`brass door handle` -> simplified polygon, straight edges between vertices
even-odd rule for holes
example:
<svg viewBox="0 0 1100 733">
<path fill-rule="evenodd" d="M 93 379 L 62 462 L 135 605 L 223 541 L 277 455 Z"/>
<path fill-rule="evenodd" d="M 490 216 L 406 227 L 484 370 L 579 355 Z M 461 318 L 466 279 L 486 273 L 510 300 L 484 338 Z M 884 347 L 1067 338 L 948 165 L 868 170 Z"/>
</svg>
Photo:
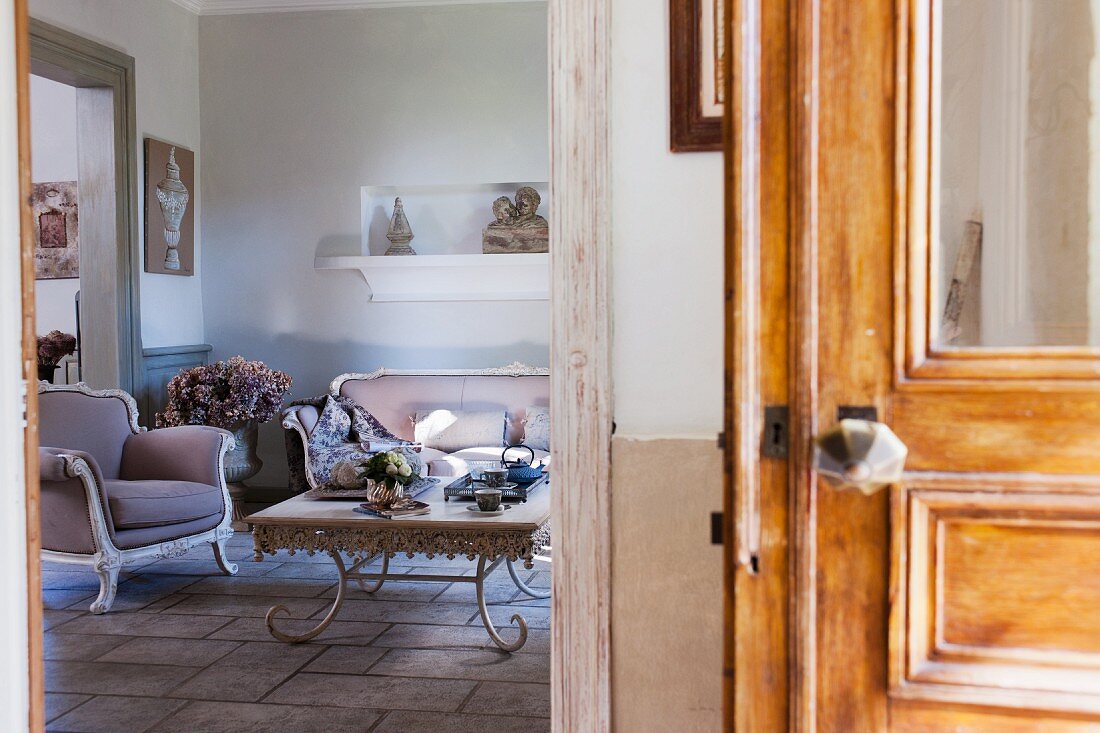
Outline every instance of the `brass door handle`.
<svg viewBox="0 0 1100 733">
<path fill-rule="evenodd" d="M 855 419 L 844 419 L 815 439 L 814 458 L 814 469 L 831 484 L 841 489 L 856 488 L 867 496 L 901 479 L 908 450 L 906 446 L 889 427 L 882 423 Z"/>
</svg>

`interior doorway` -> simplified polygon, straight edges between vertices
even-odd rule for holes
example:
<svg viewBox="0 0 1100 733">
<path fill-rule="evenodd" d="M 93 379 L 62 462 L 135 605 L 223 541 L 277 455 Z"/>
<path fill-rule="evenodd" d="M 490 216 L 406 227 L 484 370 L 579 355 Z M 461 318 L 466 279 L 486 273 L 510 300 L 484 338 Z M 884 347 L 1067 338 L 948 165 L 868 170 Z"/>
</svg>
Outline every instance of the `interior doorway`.
<svg viewBox="0 0 1100 733">
<path fill-rule="evenodd" d="M 83 381 L 97 388 L 120 388 L 131 393 L 138 391 L 142 356 L 139 317 L 137 251 L 136 129 L 134 103 L 134 59 L 128 55 L 33 19 L 30 23 L 31 91 L 31 142 L 34 149 L 36 134 L 52 135 L 56 156 L 32 156 L 32 226 L 36 236 L 37 331 L 63 330 L 69 325 L 80 338 L 78 362 L 53 378 L 56 382 Z"/>
</svg>

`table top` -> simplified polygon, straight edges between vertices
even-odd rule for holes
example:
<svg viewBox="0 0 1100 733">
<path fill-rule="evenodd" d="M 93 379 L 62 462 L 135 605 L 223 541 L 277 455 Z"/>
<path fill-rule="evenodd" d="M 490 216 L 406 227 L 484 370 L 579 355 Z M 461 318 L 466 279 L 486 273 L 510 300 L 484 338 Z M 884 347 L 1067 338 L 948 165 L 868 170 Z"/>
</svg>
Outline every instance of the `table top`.
<svg viewBox="0 0 1100 733">
<path fill-rule="evenodd" d="M 251 515 L 244 520 L 249 524 L 260 526 L 296 526 L 323 529 L 327 528 L 376 530 L 388 527 L 407 529 L 488 530 L 516 530 L 533 531 L 547 524 L 550 518 L 550 487 L 548 482 L 534 490 L 525 503 L 511 502 L 512 508 L 497 516 L 479 516 L 466 509 L 477 504 L 471 501 L 456 499 L 444 502 L 443 485 L 453 479 L 445 478 L 438 485 L 414 498 L 431 506 L 430 514 L 392 519 L 368 516 L 354 511 L 363 500 L 315 500 L 299 495 Z"/>
</svg>

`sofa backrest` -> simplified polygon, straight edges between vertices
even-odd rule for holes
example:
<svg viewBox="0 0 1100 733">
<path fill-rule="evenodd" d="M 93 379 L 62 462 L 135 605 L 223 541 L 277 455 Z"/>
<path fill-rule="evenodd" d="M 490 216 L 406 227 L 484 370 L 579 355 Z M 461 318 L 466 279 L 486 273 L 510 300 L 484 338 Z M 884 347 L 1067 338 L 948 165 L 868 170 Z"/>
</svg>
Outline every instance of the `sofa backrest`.
<svg viewBox="0 0 1100 733">
<path fill-rule="evenodd" d="M 83 451 L 93 455 L 105 480 L 113 480 L 119 477 L 123 446 L 133 431 L 131 425 L 131 410 L 136 421 L 136 404 L 127 406 L 133 399 L 124 393 L 101 392 L 97 393 L 85 388 L 70 387 L 58 388 L 40 388 L 38 403 L 40 445 Z"/>
<path fill-rule="evenodd" d="M 439 409 L 466 411 L 504 410 L 509 418 L 507 437 L 509 444 L 521 442 L 524 432 L 524 422 L 527 406 L 549 406 L 549 376 L 542 370 L 517 376 L 505 376 L 488 372 L 498 372 L 504 370 L 482 370 L 465 373 L 414 373 L 382 370 L 371 375 L 343 375 L 332 382 L 334 390 L 363 406 L 387 428 L 403 439 L 413 440 L 413 417 L 416 412 Z"/>
</svg>

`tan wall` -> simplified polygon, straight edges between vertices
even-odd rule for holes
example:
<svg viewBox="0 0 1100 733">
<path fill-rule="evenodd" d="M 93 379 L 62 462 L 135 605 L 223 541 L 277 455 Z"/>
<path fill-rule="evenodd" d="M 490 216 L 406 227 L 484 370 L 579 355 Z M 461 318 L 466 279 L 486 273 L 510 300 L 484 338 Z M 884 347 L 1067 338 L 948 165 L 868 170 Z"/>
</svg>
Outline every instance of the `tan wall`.
<svg viewBox="0 0 1100 733">
<path fill-rule="evenodd" d="M 613 439 L 612 514 L 612 677 L 614 729 L 622 732 L 717 731 L 721 729 L 722 606 L 721 591 L 722 547 L 710 544 L 710 513 L 721 509 L 721 455 L 713 439 Z"/>
</svg>

